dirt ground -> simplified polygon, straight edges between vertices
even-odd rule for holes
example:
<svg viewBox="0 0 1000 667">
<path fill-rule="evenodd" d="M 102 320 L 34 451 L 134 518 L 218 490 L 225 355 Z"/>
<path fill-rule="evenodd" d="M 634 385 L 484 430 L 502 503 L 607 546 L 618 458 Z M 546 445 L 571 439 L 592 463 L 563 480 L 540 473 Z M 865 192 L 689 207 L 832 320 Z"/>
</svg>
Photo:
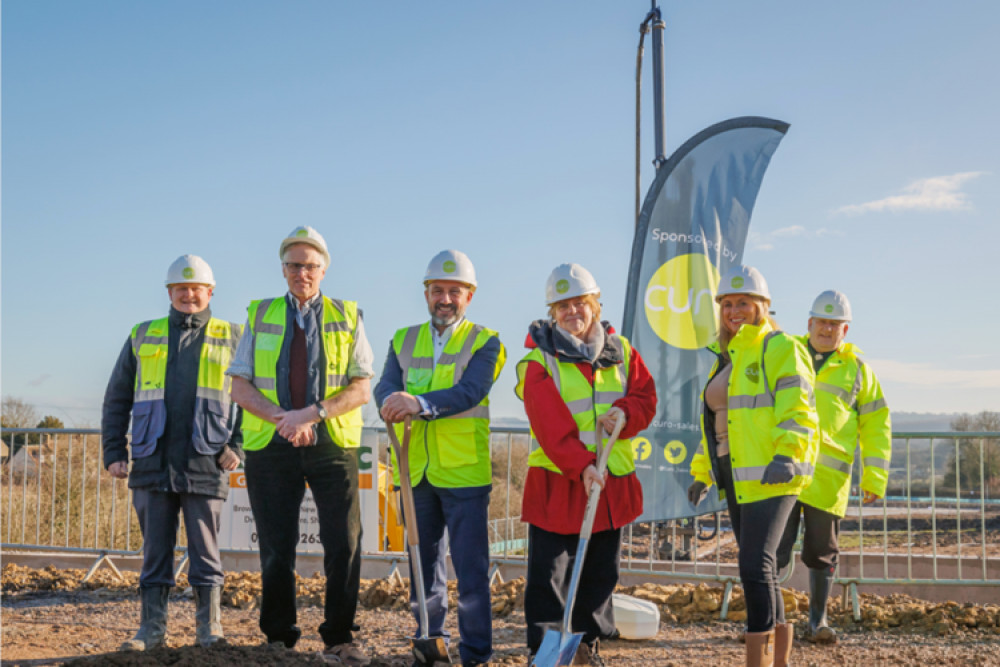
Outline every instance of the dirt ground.
<svg viewBox="0 0 1000 667">
<path fill-rule="evenodd" d="M 194 633 L 193 602 L 189 592 L 179 586 L 170 598 L 167 648 L 145 653 L 117 653 L 117 646 L 134 632 L 140 613 L 133 572 L 120 582 L 104 570 L 88 582 L 81 582 L 83 570 L 32 570 L 9 565 L 3 569 L 1 657 L 4 665 L 299 665 L 322 664 L 314 655 L 323 647 L 316 629 L 321 621 L 321 577 L 299 580 L 300 622 L 304 635 L 293 652 L 265 647 L 258 628 L 259 574 L 244 573 L 227 576 L 222 619 L 230 645 L 208 649 L 193 648 Z M 1000 607 L 927 603 L 900 595 L 887 598 L 863 597 L 863 620 L 857 624 L 846 614 L 836 614 L 833 620 L 841 639 L 836 646 L 821 647 L 797 641 L 792 663 L 804 667 L 826 665 L 1000 665 Z M 609 665 L 729 665 L 742 663 L 743 647 L 734 640 L 746 611 L 739 596 L 733 596 L 729 621 L 718 621 L 721 591 L 707 586 L 646 584 L 621 591 L 656 602 L 661 611 L 661 627 L 655 639 L 640 641 L 613 641 L 602 644 L 601 652 Z M 414 627 L 406 608 L 406 582 L 363 581 L 357 640 L 378 667 L 408 667 L 412 662 L 407 637 Z M 523 582 L 514 581 L 494 587 L 494 665 L 526 665 L 529 659 L 524 645 Z M 784 591 L 791 618 L 800 628 L 804 621 L 805 597 Z M 453 612 L 448 627 L 453 636 L 458 636 Z"/>
</svg>

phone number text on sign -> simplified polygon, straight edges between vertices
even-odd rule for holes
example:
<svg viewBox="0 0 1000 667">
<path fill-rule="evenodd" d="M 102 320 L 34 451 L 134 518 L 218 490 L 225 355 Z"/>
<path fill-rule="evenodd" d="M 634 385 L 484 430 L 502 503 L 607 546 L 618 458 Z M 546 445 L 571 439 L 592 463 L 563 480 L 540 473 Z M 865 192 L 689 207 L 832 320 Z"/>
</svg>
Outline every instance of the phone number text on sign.
<svg viewBox="0 0 1000 667">
<path fill-rule="evenodd" d="M 245 476 L 242 470 L 230 472 L 230 492 L 223 509 L 219 534 L 219 549 L 254 551 L 259 550 L 256 526 L 247 494 Z M 298 552 L 313 553 L 322 553 L 322 546 L 320 542 L 317 510 L 310 490 L 307 488 L 299 511 L 299 537 Z"/>
</svg>

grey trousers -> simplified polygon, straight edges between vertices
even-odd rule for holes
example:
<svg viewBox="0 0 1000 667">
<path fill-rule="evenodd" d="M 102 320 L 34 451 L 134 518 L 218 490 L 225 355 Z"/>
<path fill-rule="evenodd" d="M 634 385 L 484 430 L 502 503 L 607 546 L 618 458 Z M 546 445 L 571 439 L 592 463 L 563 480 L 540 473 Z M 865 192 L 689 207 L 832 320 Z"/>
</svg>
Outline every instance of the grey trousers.
<svg viewBox="0 0 1000 667">
<path fill-rule="evenodd" d="M 144 541 L 142 570 L 140 576 L 140 586 L 174 586 L 174 551 L 176 544 L 179 512 L 183 514 L 187 537 L 189 564 L 188 578 L 191 586 L 222 586 L 224 578 L 217 540 L 224 500 L 206 495 L 155 491 L 146 489 L 133 489 L 133 502 Z"/>
</svg>

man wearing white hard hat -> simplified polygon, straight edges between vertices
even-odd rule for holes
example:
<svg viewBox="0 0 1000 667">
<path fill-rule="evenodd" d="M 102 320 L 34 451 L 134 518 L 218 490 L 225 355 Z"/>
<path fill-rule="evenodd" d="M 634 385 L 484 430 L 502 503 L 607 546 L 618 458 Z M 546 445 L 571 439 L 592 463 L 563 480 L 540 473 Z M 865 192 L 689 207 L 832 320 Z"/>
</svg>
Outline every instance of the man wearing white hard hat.
<svg viewBox="0 0 1000 667">
<path fill-rule="evenodd" d="M 279 255 L 288 290 L 283 296 L 253 301 L 248 308 L 247 331 L 226 374 L 232 376 L 232 398 L 243 407 L 243 440 L 247 488 L 258 536 L 263 584 L 260 626 L 269 644 L 293 648 L 300 636 L 296 612 L 295 557 L 299 534 L 299 514 L 307 483 L 315 501 L 323 550 L 326 581 L 324 619 L 318 630 L 326 648 L 319 654 L 326 662 L 357 667 L 369 664 L 368 656 L 352 639 L 360 583 L 361 533 L 356 450 L 360 445 L 362 425 L 361 407 L 369 400 L 373 358 L 357 302 L 328 298 L 319 288 L 331 261 L 326 242 L 314 228 L 307 226 L 294 229 L 280 244 Z"/>
<path fill-rule="evenodd" d="M 175 584 L 173 566 L 179 512 L 183 514 L 188 541 L 189 579 L 196 601 L 196 639 L 204 647 L 223 639 L 220 604 L 221 587 L 224 580 L 217 540 L 221 510 L 229 488 L 225 472 L 237 468 L 241 459 L 237 410 L 229 396 L 229 379 L 223 374 L 243 332 L 240 325 L 213 318 L 209 305 L 216 283 L 210 266 L 199 256 L 185 254 L 169 266 L 166 283 L 171 306 L 168 316 L 135 325 L 121 352 L 106 390 L 102 415 L 103 463 L 112 476 L 128 480 L 144 541 L 142 570 L 140 576 L 141 622 L 136 635 L 121 646 L 122 650 L 147 650 L 164 644 L 169 589 Z M 126 438 L 131 415 L 131 442 Z M 129 445 L 133 464 L 129 471 Z"/>
<path fill-rule="evenodd" d="M 397 330 L 391 342 L 383 372 L 374 394 L 384 421 L 399 430 L 405 417 L 414 418 L 409 458 L 419 536 L 419 546 L 428 612 L 428 628 L 420 628 L 416 591 L 411 589 L 411 604 L 418 626 L 415 636 L 448 636 L 443 627 L 448 606 L 446 555 L 450 551 L 459 586 L 458 613 L 461 658 L 464 666 L 487 664 L 492 654 L 492 633 L 489 573 L 488 507 L 492 476 L 489 443 L 489 392 L 505 363 L 505 350 L 495 331 L 469 321 L 464 315 L 477 287 L 474 267 L 468 257 L 458 250 L 444 250 L 431 259 L 424 276 L 424 293 L 431 321 Z"/>
<path fill-rule="evenodd" d="M 851 307 L 845 295 L 835 290 L 826 290 L 815 299 L 808 322 L 808 335 L 799 338 L 807 346 L 816 374 L 815 397 L 821 432 L 820 448 L 812 484 L 801 493 L 789 520 L 777 553 L 779 568 L 785 568 L 790 561 L 801 521 L 804 529 L 802 559 L 809 570 L 810 594 L 809 630 L 807 638 L 817 643 L 836 643 L 836 633 L 828 624 L 827 603 L 837 567 L 839 524 L 847 509 L 856 447 L 860 445 L 862 474 L 861 483 L 864 504 L 885 496 L 891 456 L 891 425 L 890 412 L 875 373 L 861 358 L 861 350 L 845 340 L 852 316 Z"/>
</svg>

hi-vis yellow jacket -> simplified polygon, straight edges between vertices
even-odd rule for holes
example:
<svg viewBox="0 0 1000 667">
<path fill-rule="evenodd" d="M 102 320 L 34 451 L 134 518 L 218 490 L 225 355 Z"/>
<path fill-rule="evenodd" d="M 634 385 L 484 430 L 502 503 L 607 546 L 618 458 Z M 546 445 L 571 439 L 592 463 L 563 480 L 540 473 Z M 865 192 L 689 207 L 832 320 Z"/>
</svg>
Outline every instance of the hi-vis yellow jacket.
<svg viewBox="0 0 1000 667">
<path fill-rule="evenodd" d="M 436 487 L 452 488 L 485 486 L 492 482 L 492 472 L 490 455 L 489 402 L 488 393 L 477 406 L 463 412 L 429 421 L 414 419 L 411 424 L 411 445 L 409 451 L 410 480 L 415 487 L 425 477 Z M 429 322 L 397 330 L 392 341 L 393 349 L 403 374 L 403 383 L 408 393 L 415 395 L 452 388 L 459 382 L 472 358 L 497 332 L 464 319 L 453 331 L 436 363 L 434 359 L 434 344 Z M 504 366 L 506 358 L 505 349 L 501 343 L 493 375 L 494 382 Z M 394 482 L 399 485 L 399 467 L 393 451 Z M 397 435 L 402 438 L 403 424 L 395 424 Z"/>
<path fill-rule="evenodd" d="M 811 481 L 818 448 L 818 419 L 813 396 L 814 373 L 805 347 L 791 336 L 773 330 L 768 321 L 758 326 L 744 324 L 728 345 L 732 366 L 728 393 L 728 433 L 730 456 L 737 503 L 744 504 L 778 496 L 799 494 Z M 692 461 L 691 472 L 695 479 L 711 487 L 716 478 L 714 468 L 716 464 L 714 435 L 708 443 L 703 391 L 702 442 Z M 760 481 L 766 467 L 777 453 L 789 457 L 796 463 L 796 475 L 789 483 L 763 486 Z M 718 342 L 708 348 L 721 357 Z M 709 376 L 713 378 L 719 368 L 718 358 Z"/>
<path fill-rule="evenodd" d="M 884 497 L 887 485 L 891 455 L 891 428 L 890 413 L 875 374 L 860 358 L 861 351 L 852 344 L 844 342 L 826 361 L 817 374 L 815 385 L 817 410 L 820 418 L 821 438 L 813 483 L 800 494 L 800 501 L 815 508 L 843 517 L 847 508 L 855 451 L 860 439 L 863 469 L 861 489 Z M 805 345 L 809 337 L 801 336 L 800 341 Z"/>
<path fill-rule="evenodd" d="M 288 303 L 284 297 L 251 302 L 248 309 L 250 326 L 254 339 L 254 386 L 273 403 L 278 404 L 277 379 L 277 368 L 285 332 Z M 331 398 L 350 384 L 348 369 L 351 347 L 357 327 L 358 313 L 357 302 L 334 300 L 323 296 L 322 343 L 326 366 L 325 399 Z M 344 448 L 357 448 L 360 444 L 363 421 L 360 407 L 346 413 L 332 417 L 324 422 L 334 443 Z M 242 424 L 245 450 L 251 451 L 265 448 L 271 440 L 276 429 L 275 425 L 244 410 Z"/>
</svg>

